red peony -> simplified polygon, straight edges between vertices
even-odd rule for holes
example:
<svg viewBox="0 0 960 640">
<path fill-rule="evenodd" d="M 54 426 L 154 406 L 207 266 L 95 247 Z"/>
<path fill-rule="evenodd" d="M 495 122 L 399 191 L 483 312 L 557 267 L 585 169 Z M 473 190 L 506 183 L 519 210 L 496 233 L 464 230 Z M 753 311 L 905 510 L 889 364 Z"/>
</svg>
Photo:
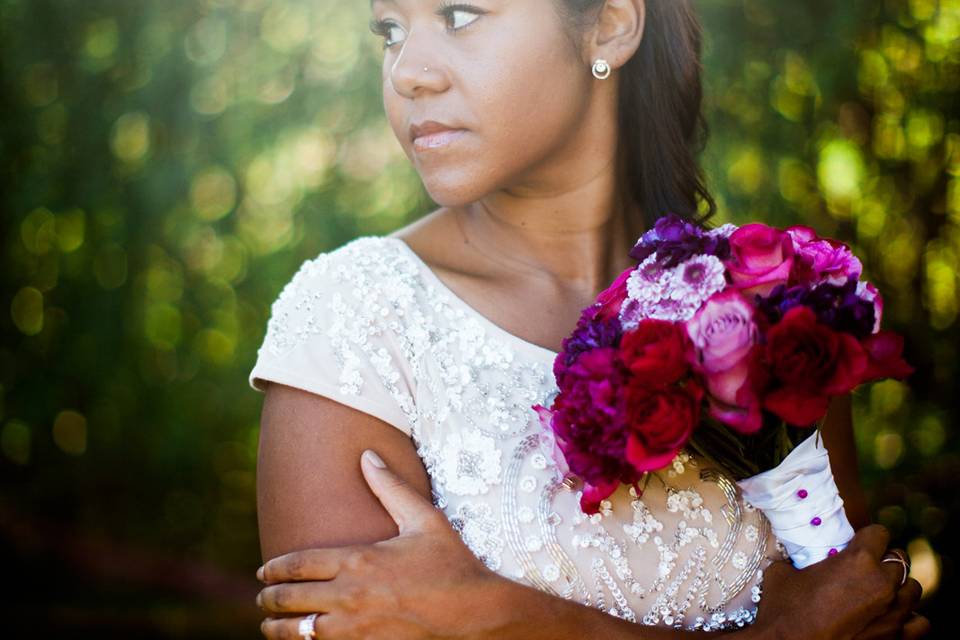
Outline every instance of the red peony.
<svg viewBox="0 0 960 640">
<path fill-rule="evenodd" d="M 620 358 L 640 384 L 655 386 L 669 385 L 678 381 L 690 369 L 686 359 L 689 346 L 689 339 L 683 326 L 669 321 L 654 319 L 643 319 L 634 330 L 624 333 L 620 346 Z"/>
<path fill-rule="evenodd" d="M 763 407 L 776 414 L 786 422 L 796 426 L 810 426 L 826 414 L 830 397 L 849 392 L 861 382 L 868 366 L 868 355 L 852 335 L 836 331 L 818 322 L 813 311 L 806 307 L 798 306 L 789 310 L 780 322 L 770 328 L 763 355 L 768 368 L 772 388 L 763 397 Z"/>
<path fill-rule="evenodd" d="M 639 472 L 654 471 L 667 466 L 687 443 L 699 421 L 701 403 L 704 393 L 700 385 L 691 379 L 683 386 L 651 388 L 632 380 L 625 389 L 626 396 L 628 435 L 626 450 L 626 458 Z"/>
<path fill-rule="evenodd" d="M 580 507 L 587 513 L 597 513 L 599 502 L 611 494 L 620 483 L 630 483 L 638 481 L 641 475 L 625 458 L 627 422 L 626 399 L 623 392 L 628 374 L 619 359 L 618 350 L 612 347 L 599 347 L 580 353 L 558 382 L 560 392 L 555 399 L 549 413 L 544 413 L 537 409 L 541 419 L 549 418 L 549 425 L 570 471 L 585 481 Z"/>
</svg>

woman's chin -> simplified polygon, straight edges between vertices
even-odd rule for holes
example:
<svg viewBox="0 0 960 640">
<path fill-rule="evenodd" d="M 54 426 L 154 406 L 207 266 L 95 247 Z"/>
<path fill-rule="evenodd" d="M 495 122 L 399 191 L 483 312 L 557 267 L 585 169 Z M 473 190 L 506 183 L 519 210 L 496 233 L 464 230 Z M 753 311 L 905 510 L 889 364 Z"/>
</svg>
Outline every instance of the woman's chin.
<svg viewBox="0 0 960 640">
<path fill-rule="evenodd" d="M 432 173 L 421 176 L 424 186 L 431 199 L 439 206 L 454 207 L 469 204 L 479 199 L 488 192 L 479 187 L 476 181 L 469 180 L 463 175 L 439 175 Z"/>
</svg>

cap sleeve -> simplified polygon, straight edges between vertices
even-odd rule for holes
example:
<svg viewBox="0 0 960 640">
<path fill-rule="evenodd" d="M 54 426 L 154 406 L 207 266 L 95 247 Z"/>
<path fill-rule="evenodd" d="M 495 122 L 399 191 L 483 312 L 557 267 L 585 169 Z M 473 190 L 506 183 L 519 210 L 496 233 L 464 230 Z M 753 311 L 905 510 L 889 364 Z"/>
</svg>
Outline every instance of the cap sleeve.
<svg viewBox="0 0 960 640">
<path fill-rule="evenodd" d="M 304 262 L 273 303 L 265 337 L 247 381 L 253 389 L 264 391 L 268 380 L 298 388 L 327 397 L 381 419 L 410 435 L 415 417 L 415 393 L 411 369 L 401 350 L 400 330 L 394 307 L 384 295 L 376 273 L 370 273 L 378 264 L 375 256 L 357 254 L 364 246 L 356 240 L 347 245 Z"/>
</svg>

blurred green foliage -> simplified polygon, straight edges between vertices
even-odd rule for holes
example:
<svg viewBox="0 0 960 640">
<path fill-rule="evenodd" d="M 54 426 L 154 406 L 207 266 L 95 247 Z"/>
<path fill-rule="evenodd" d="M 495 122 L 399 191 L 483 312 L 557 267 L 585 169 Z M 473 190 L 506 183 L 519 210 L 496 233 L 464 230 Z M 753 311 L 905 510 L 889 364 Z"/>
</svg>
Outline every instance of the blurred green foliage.
<svg viewBox="0 0 960 640">
<path fill-rule="evenodd" d="M 388 233 L 432 208 L 386 122 L 380 97 L 380 40 L 367 31 L 368 3 L 325 0 L 0 0 L 0 241 L 4 250 L 0 283 L 0 537 L 12 551 L 14 596 L 0 606 L 26 625 L 39 613 L 47 631 L 96 629 L 146 637 L 259 637 L 253 574 L 258 564 L 254 478 L 260 395 L 247 388 L 246 377 L 265 329 L 271 301 L 303 260 L 362 234 Z M 915 573 L 931 591 L 924 608 L 935 620 L 957 593 L 953 541 L 959 538 L 956 479 L 960 473 L 957 439 L 960 246 L 960 0 L 700 0 L 707 41 L 704 59 L 711 138 L 703 161 L 724 222 L 804 223 L 851 243 L 885 296 L 885 326 L 905 333 L 908 358 L 919 370 L 909 381 L 878 383 L 856 397 L 857 435 L 872 511 L 914 555 Z"/>
</svg>

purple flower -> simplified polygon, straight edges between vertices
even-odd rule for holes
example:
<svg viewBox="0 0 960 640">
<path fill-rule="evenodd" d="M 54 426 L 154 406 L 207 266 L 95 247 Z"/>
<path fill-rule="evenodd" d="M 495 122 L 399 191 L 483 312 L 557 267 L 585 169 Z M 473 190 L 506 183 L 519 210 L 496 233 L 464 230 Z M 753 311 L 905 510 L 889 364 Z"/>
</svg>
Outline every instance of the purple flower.
<svg viewBox="0 0 960 640">
<path fill-rule="evenodd" d="M 708 232 L 691 222 L 671 213 L 658 219 L 653 228 L 644 233 L 629 255 L 641 263 L 656 252 L 657 261 L 661 268 L 670 269 L 696 255 L 712 255 L 724 260 L 729 256 L 729 243 L 727 239 L 728 234 Z"/>
<path fill-rule="evenodd" d="M 852 277 L 840 286 L 826 282 L 813 288 L 802 285 L 789 288 L 784 285 L 777 285 L 765 299 L 758 296 L 757 306 L 771 324 L 777 324 L 792 307 L 805 306 L 810 308 L 816 316 L 818 321 L 838 331 L 848 333 L 860 339 L 864 338 L 872 334 L 875 326 L 875 306 L 873 300 L 865 300 L 858 295 L 858 280 Z"/>
<path fill-rule="evenodd" d="M 662 269 L 658 263 L 658 256 L 650 256 L 634 270 L 626 284 L 627 297 L 622 304 L 619 316 L 623 329 L 627 331 L 634 329 L 642 319 L 647 318 L 675 321 L 684 321 L 692 317 L 709 297 L 727 285 L 724 265 L 718 258 L 708 255 L 696 255 L 668 270 Z"/>
<path fill-rule="evenodd" d="M 581 316 L 573 333 L 562 341 L 562 349 L 555 359 L 553 369 L 555 377 L 559 380 L 565 375 L 567 370 L 577 359 L 582 353 L 601 348 L 619 346 L 622 329 L 620 321 L 616 316 L 603 320 L 598 318 L 599 308 L 596 304 L 582 309 Z"/>
</svg>

